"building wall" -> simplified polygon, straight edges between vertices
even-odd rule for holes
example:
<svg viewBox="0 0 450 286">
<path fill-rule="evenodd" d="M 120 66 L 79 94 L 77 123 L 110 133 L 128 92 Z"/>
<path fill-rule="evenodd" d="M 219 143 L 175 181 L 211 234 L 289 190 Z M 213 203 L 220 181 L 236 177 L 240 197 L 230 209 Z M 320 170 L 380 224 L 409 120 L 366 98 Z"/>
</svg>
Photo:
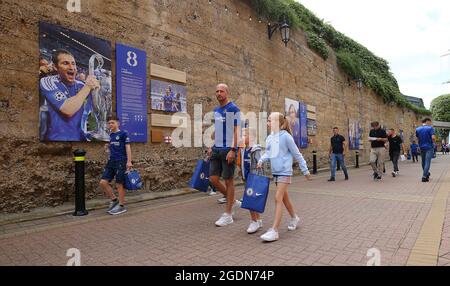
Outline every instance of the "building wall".
<svg viewBox="0 0 450 286">
<path fill-rule="evenodd" d="M 55 206 L 73 198 L 73 172 L 72 151 L 80 147 L 87 151 L 86 176 L 88 198 L 102 196 L 97 186 L 106 159 L 102 143 L 40 143 L 38 137 L 38 62 L 39 58 L 38 25 L 40 20 L 60 25 L 105 39 L 122 43 L 146 50 L 149 62 L 187 72 L 188 111 L 192 116 L 194 103 L 202 103 L 204 111 L 211 111 L 217 103 L 214 94 L 216 82 L 225 82 L 230 86 L 233 100 L 245 111 L 284 111 L 284 98 L 296 99 L 317 107 L 317 136 L 310 137 L 313 143 L 301 151 L 310 163 L 313 150 L 318 150 L 319 168 L 328 166 L 327 150 L 332 127 L 337 126 L 347 135 L 348 118 L 360 119 L 367 135 L 370 121 L 377 120 L 389 127 L 402 128 L 408 138 L 418 118 L 413 112 L 384 104 L 381 97 L 364 88 L 360 91 L 337 66 L 333 55 L 325 62 L 308 48 L 302 31 L 292 31 L 291 41 L 285 48 L 278 33 L 269 41 L 266 23 L 258 23 L 257 17 L 246 1 L 230 0 L 218 0 L 209 5 L 207 0 L 160 0 L 142 1 L 81 0 L 81 13 L 69 13 L 66 9 L 66 1 L 50 0 L 41 1 L 21 0 L 2 0 L 0 16 L 0 65 L 2 73 L 0 80 L 0 158 L 2 166 L 0 170 L 0 212 L 28 211 L 36 206 Z M 135 166 L 140 170 L 146 183 L 145 192 L 157 192 L 186 186 L 197 159 L 203 155 L 202 148 L 176 148 L 163 144 L 137 144 L 132 144 Z M 361 153 L 361 162 L 368 161 L 368 142 Z M 348 154 L 349 164 L 353 164 L 354 152 Z"/>
</svg>

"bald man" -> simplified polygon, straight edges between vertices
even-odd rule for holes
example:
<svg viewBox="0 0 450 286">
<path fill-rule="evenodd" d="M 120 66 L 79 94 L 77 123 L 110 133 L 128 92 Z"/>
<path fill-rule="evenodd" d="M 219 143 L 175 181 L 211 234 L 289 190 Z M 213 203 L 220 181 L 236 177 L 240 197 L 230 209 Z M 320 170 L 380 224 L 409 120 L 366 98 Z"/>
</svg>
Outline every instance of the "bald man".
<svg viewBox="0 0 450 286">
<path fill-rule="evenodd" d="M 208 149 L 208 155 L 210 158 L 210 182 L 215 188 L 225 195 L 227 199 L 226 210 L 216 222 L 216 226 L 222 227 L 233 223 L 233 209 L 240 208 L 241 202 L 235 199 L 234 174 L 236 165 L 237 143 L 240 124 L 240 111 L 236 104 L 229 99 L 230 92 L 229 87 L 225 84 L 221 83 L 216 86 L 216 98 L 220 105 L 214 109 L 215 132 L 214 133 L 214 146 Z M 221 176 L 225 182 L 225 186 L 219 181 Z"/>
</svg>

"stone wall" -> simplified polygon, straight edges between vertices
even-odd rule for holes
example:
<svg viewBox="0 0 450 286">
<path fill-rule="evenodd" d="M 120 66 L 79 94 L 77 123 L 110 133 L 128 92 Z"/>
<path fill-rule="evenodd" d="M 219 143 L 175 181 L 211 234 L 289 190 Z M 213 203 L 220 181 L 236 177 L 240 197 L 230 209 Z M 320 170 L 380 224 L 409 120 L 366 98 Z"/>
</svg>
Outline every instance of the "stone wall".
<svg viewBox="0 0 450 286">
<path fill-rule="evenodd" d="M 287 48 L 283 45 L 278 32 L 270 41 L 267 36 L 267 24 L 258 22 L 257 17 L 246 1 L 230 0 L 217 0 L 208 5 L 208 0 L 133 0 L 81 0 L 81 13 L 69 13 L 66 9 L 66 1 L 54 0 L 37 1 L 25 0 L 2 0 L 0 16 L 0 66 L 2 73 L 0 80 L 0 159 L 2 164 L 0 174 L 0 212 L 25 212 L 39 206 L 55 206 L 71 199 L 73 191 L 73 172 L 72 151 L 81 147 L 87 151 L 87 190 L 89 198 L 101 196 L 97 184 L 106 159 L 102 143 L 40 143 L 38 139 L 38 75 L 37 70 L 39 57 L 38 24 L 40 20 L 60 25 L 105 39 L 122 43 L 146 50 L 149 62 L 187 72 L 188 111 L 192 116 L 194 103 L 202 103 L 204 111 L 211 111 L 216 104 L 214 89 L 217 82 L 226 82 L 230 85 L 233 100 L 245 111 L 262 111 L 265 105 L 269 111 L 283 111 L 285 97 L 299 100 L 317 107 L 317 136 L 310 137 L 313 143 L 301 151 L 310 163 L 313 149 L 318 151 L 319 167 L 328 166 L 327 152 L 332 126 L 338 126 L 346 134 L 348 118 L 362 119 L 366 139 L 370 120 L 377 120 L 390 127 L 403 128 L 407 139 L 419 117 L 413 112 L 384 104 L 381 98 L 365 88 L 360 91 L 337 66 L 334 54 L 325 62 L 308 48 L 302 31 L 293 31 Z M 146 181 L 146 192 L 162 191 L 186 186 L 197 159 L 203 154 L 201 148 L 178 149 L 164 144 L 136 144 L 132 145 L 134 161 Z M 366 142 L 361 155 L 361 163 L 368 160 L 368 146 Z M 354 152 L 349 153 L 349 164 L 353 164 Z M 262 104 L 264 96 L 269 101 Z"/>
</svg>

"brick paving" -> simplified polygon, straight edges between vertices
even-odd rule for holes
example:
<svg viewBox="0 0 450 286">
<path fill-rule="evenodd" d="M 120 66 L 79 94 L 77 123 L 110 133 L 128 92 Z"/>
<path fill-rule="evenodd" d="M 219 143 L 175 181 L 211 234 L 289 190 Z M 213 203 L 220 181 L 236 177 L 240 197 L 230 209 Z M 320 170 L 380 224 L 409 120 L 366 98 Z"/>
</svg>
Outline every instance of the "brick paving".
<svg viewBox="0 0 450 286">
<path fill-rule="evenodd" d="M 377 248 L 381 254 L 381 265 L 406 265 L 428 214 L 433 206 L 433 199 L 442 182 L 449 181 L 450 156 L 440 156 L 432 162 L 432 180 L 426 184 L 420 182 L 420 165 L 402 162 L 400 166 L 400 176 L 396 178 L 386 176 L 381 183 L 371 180 L 371 171 L 368 166 L 350 170 L 350 181 L 344 181 L 340 171 L 336 182 L 327 183 L 328 173 L 322 173 L 309 182 L 302 177 L 295 177 L 290 190 L 290 196 L 302 220 L 302 226 L 295 232 L 287 232 L 287 212 L 285 212 L 280 231 L 280 240 L 274 243 L 262 243 L 259 238 L 260 233 L 248 236 L 245 231 L 250 220 L 246 210 L 238 211 L 234 224 L 224 228 L 216 228 L 213 223 L 223 211 L 223 206 L 216 203 L 218 196 L 208 196 L 204 194 L 194 194 L 130 205 L 128 213 L 117 217 L 106 215 L 103 210 L 97 210 L 82 218 L 66 216 L 34 223 L 9 225 L 0 227 L 0 265 L 66 265 L 69 258 L 65 254 L 70 247 L 80 249 L 82 265 L 303 265 L 367 265 L 367 250 Z M 448 200 L 437 265 L 450 265 L 450 200 Z M 271 225 L 274 211 L 273 196 L 274 184 L 263 219 L 265 230 Z M 386 163 L 388 175 L 392 169 L 390 163 Z M 238 194 L 243 194 L 240 186 Z"/>
</svg>

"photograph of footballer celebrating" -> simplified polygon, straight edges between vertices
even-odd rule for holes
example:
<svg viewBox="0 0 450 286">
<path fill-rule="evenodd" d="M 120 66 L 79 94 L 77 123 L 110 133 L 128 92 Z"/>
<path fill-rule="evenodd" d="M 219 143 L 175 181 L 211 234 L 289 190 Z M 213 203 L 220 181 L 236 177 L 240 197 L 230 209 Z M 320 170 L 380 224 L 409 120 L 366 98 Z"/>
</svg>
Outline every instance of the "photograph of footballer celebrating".
<svg viewBox="0 0 450 286">
<path fill-rule="evenodd" d="M 40 50 L 39 87 L 40 94 L 39 119 L 40 124 L 39 133 L 41 141 L 109 141 L 107 118 L 112 115 L 111 56 L 111 42 L 45 22 L 40 22 L 39 43 Z"/>
</svg>

